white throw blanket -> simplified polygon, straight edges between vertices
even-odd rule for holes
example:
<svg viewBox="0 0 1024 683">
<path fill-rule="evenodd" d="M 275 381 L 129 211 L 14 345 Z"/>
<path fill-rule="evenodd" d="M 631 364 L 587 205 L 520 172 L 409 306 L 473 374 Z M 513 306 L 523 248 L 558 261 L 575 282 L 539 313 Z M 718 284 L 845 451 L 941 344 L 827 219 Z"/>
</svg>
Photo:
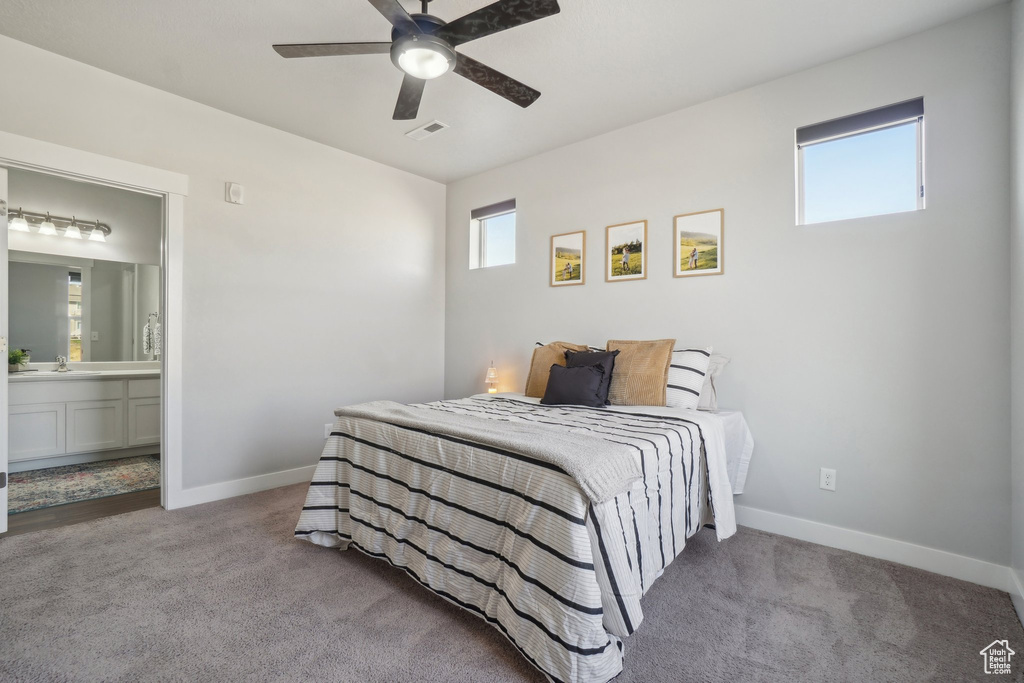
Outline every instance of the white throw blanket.
<svg viewBox="0 0 1024 683">
<path fill-rule="evenodd" d="M 425 406 L 405 405 L 390 401 L 377 401 L 338 409 L 334 413 L 340 417 L 353 417 L 418 429 L 430 433 L 465 439 L 530 457 L 556 466 L 574 479 L 591 501 L 599 503 L 612 499 L 642 477 L 640 465 L 630 448 L 589 434 L 583 429 L 574 430 L 570 433 L 557 431 L 546 425 L 523 421 L 482 420 L 477 417 L 438 411 Z"/>
</svg>

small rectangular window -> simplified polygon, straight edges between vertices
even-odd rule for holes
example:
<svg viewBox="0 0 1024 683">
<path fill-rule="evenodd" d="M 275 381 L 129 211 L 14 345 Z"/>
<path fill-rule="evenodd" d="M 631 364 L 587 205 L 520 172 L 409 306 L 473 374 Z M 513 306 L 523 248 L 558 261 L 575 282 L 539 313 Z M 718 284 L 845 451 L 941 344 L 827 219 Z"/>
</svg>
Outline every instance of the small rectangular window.
<svg viewBox="0 0 1024 683">
<path fill-rule="evenodd" d="M 514 199 L 473 210 L 471 214 L 470 237 L 470 268 L 474 269 L 511 264 L 515 263 L 516 224 L 515 215 L 516 204 Z"/>
<path fill-rule="evenodd" d="M 797 158 L 797 223 L 801 225 L 924 209 L 925 201 L 923 133 L 924 115 L 923 98 L 904 102 L 800 128 L 796 132 Z"/>
</svg>

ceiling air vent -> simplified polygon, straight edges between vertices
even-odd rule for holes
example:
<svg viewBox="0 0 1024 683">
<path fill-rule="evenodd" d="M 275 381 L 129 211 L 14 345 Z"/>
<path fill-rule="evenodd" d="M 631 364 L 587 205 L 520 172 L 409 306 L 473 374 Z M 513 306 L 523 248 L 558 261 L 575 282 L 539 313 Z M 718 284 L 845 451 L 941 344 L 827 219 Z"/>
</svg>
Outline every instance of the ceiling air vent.
<svg viewBox="0 0 1024 683">
<path fill-rule="evenodd" d="M 439 121 L 435 120 L 433 121 L 406 133 L 407 136 L 415 140 L 422 140 L 439 132 L 450 127 L 449 125 Z"/>
</svg>

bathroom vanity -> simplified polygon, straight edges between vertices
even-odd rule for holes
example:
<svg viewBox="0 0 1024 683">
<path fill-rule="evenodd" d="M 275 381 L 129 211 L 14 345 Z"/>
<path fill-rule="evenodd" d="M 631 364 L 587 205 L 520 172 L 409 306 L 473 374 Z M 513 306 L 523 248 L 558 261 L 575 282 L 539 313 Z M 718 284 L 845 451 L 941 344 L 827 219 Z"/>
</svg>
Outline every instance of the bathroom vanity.
<svg viewBox="0 0 1024 683">
<path fill-rule="evenodd" d="M 141 369 L 73 370 L 64 374 L 47 370 L 9 374 L 9 458 L 11 472 L 87 462 L 109 458 L 160 453 L 160 378 L 158 366 Z"/>
</svg>

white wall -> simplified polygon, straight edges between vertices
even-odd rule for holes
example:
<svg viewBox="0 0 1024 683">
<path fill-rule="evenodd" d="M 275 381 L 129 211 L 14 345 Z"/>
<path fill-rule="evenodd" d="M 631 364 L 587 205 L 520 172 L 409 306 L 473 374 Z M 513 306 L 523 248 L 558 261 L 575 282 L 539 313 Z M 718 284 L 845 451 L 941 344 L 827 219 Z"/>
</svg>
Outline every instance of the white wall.
<svg viewBox="0 0 1024 683">
<path fill-rule="evenodd" d="M 1012 126 L 1011 265 L 1011 309 L 1012 343 L 1011 379 L 1012 471 L 1013 493 L 1012 516 L 1012 566 L 1019 578 L 1015 600 L 1019 615 L 1024 619 L 1024 597 L 1019 593 L 1024 587 L 1024 0 L 1015 0 L 1012 4 L 1012 76 L 1011 80 L 1012 112 Z"/>
<path fill-rule="evenodd" d="M 75 216 L 83 220 L 98 220 L 110 226 L 112 233 L 106 242 L 40 236 L 34 230 L 29 233 L 11 232 L 9 248 L 40 253 L 113 261 L 159 265 L 160 259 L 162 220 L 161 200 L 156 197 L 19 169 L 9 169 L 9 201 L 10 207 L 67 217 Z M 9 99 L 5 107 L 19 106 L 17 99 Z M 0 114 L 0 123 L 5 119 L 5 112 Z"/>
<path fill-rule="evenodd" d="M 1009 187 L 1008 6 L 1003 6 L 889 45 L 453 183 L 448 189 L 446 397 L 482 392 L 484 371 L 493 357 L 505 390 L 522 390 L 534 340 L 561 340 L 602 344 L 609 338 L 678 338 L 680 345 L 711 344 L 733 359 L 720 384 L 721 404 L 744 410 L 757 442 L 743 505 L 885 536 L 1006 565 L 1010 530 L 1008 257 Z M 905 99 L 926 97 L 928 210 L 797 228 L 794 219 L 794 128 Z M 725 207 L 725 276 L 675 279 L 671 276 L 671 219 L 674 214 Z M 470 209 L 511 197 L 518 201 L 517 265 L 491 269 L 466 269 Z M 649 219 L 649 279 L 607 284 L 602 274 L 605 225 Z M 548 287 L 549 235 L 587 229 L 587 285 L 557 289 Z M 836 493 L 818 490 L 820 466 L 838 469 Z"/>
<path fill-rule="evenodd" d="M 5 93 L 54 93 L 76 107 L 55 106 L 45 97 L 11 97 L 0 108 L 0 130 L 187 174 L 191 193 L 185 202 L 184 303 L 184 487 L 193 487 L 314 464 L 322 446 L 323 424 L 334 420 L 331 411 L 338 405 L 379 398 L 413 401 L 440 398 L 443 386 L 445 188 L 440 184 L 191 102 L 0 36 L 0 64 L 18 66 L 4 69 Z M 246 205 L 229 205 L 223 200 L 226 180 L 246 186 Z M 338 102 L 339 125 L 344 125 L 344 102 Z"/>
</svg>

